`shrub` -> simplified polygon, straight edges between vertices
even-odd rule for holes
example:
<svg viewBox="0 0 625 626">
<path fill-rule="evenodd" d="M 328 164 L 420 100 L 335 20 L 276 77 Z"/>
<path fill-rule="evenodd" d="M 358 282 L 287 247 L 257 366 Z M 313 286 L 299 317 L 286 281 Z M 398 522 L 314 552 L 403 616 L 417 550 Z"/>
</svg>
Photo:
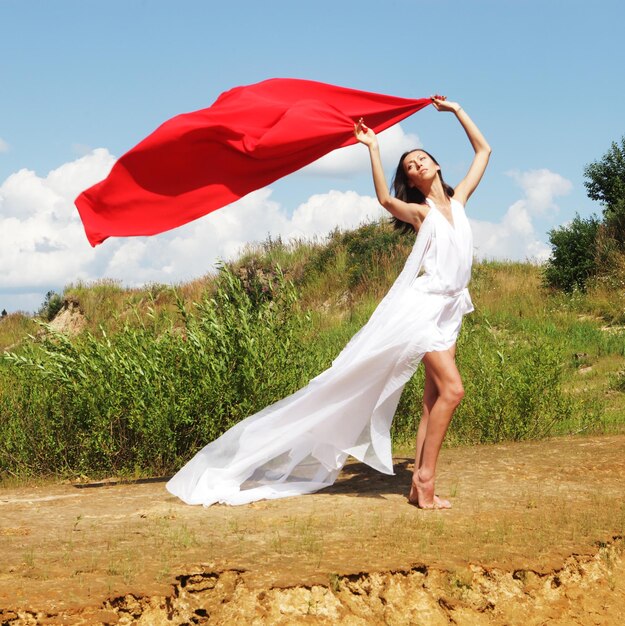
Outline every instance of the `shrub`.
<svg viewBox="0 0 625 626">
<path fill-rule="evenodd" d="M 552 254 L 545 267 L 544 274 L 545 281 L 549 286 L 569 292 L 578 289 L 584 291 L 589 278 L 596 274 L 597 267 L 596 260 L 596 242 L 600 221 L 594 216 L 585 219 L 577 215 L 570 224 L 549 231 L 549 238 L 552 248 Z"/>
<path fill-rule="evenodd" d="M 323 273 L 342 249 L 346 252 L 346 268 L 347 286 L 351 291 L 374 283 L 386 275 L 389 266 L 393 266 L 395 276 L 408 252 L 408 247 L 414 242 L 414 235 L 403 235 L 386 222 L 378 222 L 363 225 L 354 230 L 345 232 L 335 231 L 332 235 L 328 245 L 318 250 L 317 254 L 312 258 L 309 264 L 309 269 L 316 272 Z"/>
<path fill-rule="evenodd" d="M 540 438 L 549 435 L 560 424 L 571 420 L 575 411 L 574 403 L 562 390 L 563 356 L 556 347 L 544 340 L 508 343 L 498 339 L 486 319 L 465 319 L 465 326 L 459 338 L 457 360 L 467 394 L 453 416 L 447 441 L 452 444 L 496 443 L 501 441 Z M 396 441 L 407 442 L 414 438 L 420 416 L 424 377 L 421 371 L 407 386 L 401 399 L 394 425 L 393 436 Z M 593 420 L 597 416 L 589 413 L 586 418 Z"/>
<path fill-rule="evenodd" d="M 40 342 L 32 342 L 20 353 L 7 353 L 0 374 L 0 389 L 4 390 L 0 404 L 0 464 L 14 473 L 146 472 L 163 473 L 179 466 L 198 448 L 215 438 L 239 420 L 303 386 L 312 373 L 325 367 L 324 356 L 303 346 L 310 318 L 298 310 L 295 289 L 278 274 L 273 298 L 258 303 L 250 298 L 235 275 L 223 268 L 214 297 L 204 299 L 189 310 L 179 303 L 182 326 L 161 332 L 162 323 L 142 324 L 136 329 L 127 325 L 110 337 L 103 329 L 97 334 L 88 332 L 73 341 L 49 328 Z"/>
<path fill-rule="evenodd" d="M 38 312 L 39 316 L 46 321 L 51 321 L 61 309 L 63 305 L 63 299 L 61 295 L 52 290 L 47 292 L 44 300 Z"/>
</svg>

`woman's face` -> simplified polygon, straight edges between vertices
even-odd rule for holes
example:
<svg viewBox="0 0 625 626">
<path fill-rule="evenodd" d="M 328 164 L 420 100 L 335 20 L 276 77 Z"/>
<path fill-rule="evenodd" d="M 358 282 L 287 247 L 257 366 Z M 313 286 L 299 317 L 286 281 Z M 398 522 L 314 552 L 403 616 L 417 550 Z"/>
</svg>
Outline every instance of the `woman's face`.
<svg viewBox="0 0 625 626">
<path fill-rule="evenodd" d="M 403 164 L 404 171 L 409 181 L 409 186 L 414 187 L 419 187 L 419 183 L 430 180 L 436 176 L 440 168 L 428 154 L 420 150 L 411 151 L 404 159 Z"/>
</svg>

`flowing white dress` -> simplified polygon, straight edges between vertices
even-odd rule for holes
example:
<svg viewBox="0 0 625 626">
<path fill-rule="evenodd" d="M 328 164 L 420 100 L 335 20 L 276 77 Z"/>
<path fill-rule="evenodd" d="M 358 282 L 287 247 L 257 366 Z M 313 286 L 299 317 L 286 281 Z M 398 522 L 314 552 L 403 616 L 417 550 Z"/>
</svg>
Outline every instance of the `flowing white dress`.
<svg viewBox="0 0 625 626">
<path fill-rule="evenodd" d="M 217 502 L 238 505 L 262 499 L 277 498 L 313 492 L 333 484 L 349 455 L 384 473 L 393 474 L 390 427 L 403 388 L 426 352 L 449 349 L 456 341 L 463 315 L 474 310 L 467 288 L 470 277 L 473 250 L 471 230 L 462 205 L 451 199 L 453 224 L 428 200 L 430 209 L 420 228 L 412 251 L 401 273 L 366 325 L 354 336 L 328 369 L 312 380 L 301 390 L 245 419 L 198 452 L 167 484 L 167 489 L 188 504 L 210 505 Z"/>
</svg>

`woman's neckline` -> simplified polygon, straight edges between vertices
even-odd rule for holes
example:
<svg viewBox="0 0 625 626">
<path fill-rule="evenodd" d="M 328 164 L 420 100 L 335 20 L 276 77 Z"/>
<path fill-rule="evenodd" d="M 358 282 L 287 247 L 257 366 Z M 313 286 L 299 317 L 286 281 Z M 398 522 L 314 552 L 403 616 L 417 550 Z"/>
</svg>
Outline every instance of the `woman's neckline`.
<svg viewBox="0 0 625 626">
<path fill-rule="evenodd" d="M 442 216 L 452 229 L 455 233 L 456 228 L 455 227 L 455 219 L 453 213 L 453 200 L 454 199 L 450 198 L 450 214 L 451 220 L 447 218 L 447 216 L 439 209 L 434 201 L 426 197 L 426 201 L 430 207 L 430 210 L 435 210 Z"/>
</svg>

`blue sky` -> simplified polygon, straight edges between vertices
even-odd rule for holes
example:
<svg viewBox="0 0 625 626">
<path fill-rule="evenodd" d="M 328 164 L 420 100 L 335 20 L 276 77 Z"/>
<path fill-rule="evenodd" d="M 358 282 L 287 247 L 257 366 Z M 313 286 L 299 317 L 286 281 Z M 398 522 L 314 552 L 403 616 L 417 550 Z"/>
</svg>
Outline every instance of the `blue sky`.
<svg viewBox="0 0 625 626">
<path fill-rule="evenodd" d="M 186 280 L 210 272 L 216 259 L 233 256 L 246 241 L 262 240 L 267 235 L 322 236 L 335 225 L 347 227 L 377 213 L 365 154 L 353 151 L 296 174 L 194 223 L 158 237 L 108 241 L 94 250 L 87 244 L 71 202 L 76 193 L 105 176 L 113 161 L 171 115 L 209 106 L 223 90 L 277 76 L 305 78 L 406 97 L 425 97 L 439 91 L 460 102 L 481 128 L 493 147 L 493 159 L 483 182 L 467 207 L 476 235 L 476 256 L 502 258 L 544 258 L 548 252 L 547 231 L 579 214 L 586 216 L 601 209 L 585 197 L 583 166 L 603 155 L 625 132 L 622 29 L 625 13 L 622 2 L 606 0 L 589 3 L 575 0 L 421 1 L 414 0 L 286 2 L 217 2 L 114 0 L 0 1 L 0 309 L 33 311 L 48 291 L 79 280 L 118 279 L 128 285 Z M 429 107 L 404 122 L 386 137 L 385 164 L 390 172 L 402 147 L 420 144 L 436 155 L 452 185 L 461 178 L 472 157 L 469 145 L 454 117 Z"/>
</svg>

